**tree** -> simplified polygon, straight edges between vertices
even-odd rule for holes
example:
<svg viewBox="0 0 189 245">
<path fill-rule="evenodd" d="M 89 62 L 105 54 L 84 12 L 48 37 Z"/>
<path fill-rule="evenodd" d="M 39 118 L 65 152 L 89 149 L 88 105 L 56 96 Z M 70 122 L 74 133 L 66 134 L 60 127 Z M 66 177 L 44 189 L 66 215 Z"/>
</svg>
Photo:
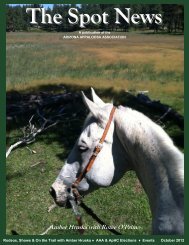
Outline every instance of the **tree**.
<svg viewBox="0 0 189 245">
<path fill-rule="evenodd" d="M 163 20 L 164 24 L 168 30 L 169 33 L 172 33 L 174 29 L 175 33 L 178 30 L 184 30 L 184 9 L 183 5 L 169 4 L 162 4 L 163 16 Z"/>
<path fill-rule="evenodd" d="M 161 4 L 149 4 L 149 8 L 148 13 L 151 14 L 162 14 L 162 8 Z M 147 25 L 149 28 L 154 30 L 154 32 L 158 32 L 159 27 L 160 27 L 159 25 L 155 23 L 155 20 L 153 20 L 152 24 L 149 24 Z"/>
</svg>

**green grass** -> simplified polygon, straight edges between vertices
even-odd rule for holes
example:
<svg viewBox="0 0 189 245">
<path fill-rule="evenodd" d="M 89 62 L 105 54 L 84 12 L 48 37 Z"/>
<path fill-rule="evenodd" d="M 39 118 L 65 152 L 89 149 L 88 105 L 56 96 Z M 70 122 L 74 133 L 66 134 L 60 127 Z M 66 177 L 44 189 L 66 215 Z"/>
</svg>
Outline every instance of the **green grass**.
<svg viewBox="0 0 189 245">
<path fill-rule="evenodd" d="M 137 83 L 143 81 L 153 81 L 158 79 L 160 84 L 164 84 L 170 81 L 183 82 L 183 72 L 169 71 L 156 71 L 153 64 L 128 64 L 122 61 L 114 63 L 106 64 L 98 64 L 98 60 L 92 60 L 85 55 L 81 55 L 81 53 L 77 51 L 67 50 L 63 45 L 60 47 L 62 52 L 66 58 L 66 62 L 62 65 L 61 63 L 56 62 L 57 57 L 59 57 L 60 53 L 55 47 L 50 47 L 53 45 L 46 45 L 45 49 L 49 50 L 46 55 L 38 55 L 45 47 L 39 46 L 31 46 L 27 44 L 27 45 L 22 46 L 22 48 L 15 50 L 13 56 L 11 55 L 12 51 L 11 48 L 7 53 L 7 77 L 8 83 L 14 84 L 23 83 L 27 83 L 31 82 L 31 79 L 45 79 L 61 77 L 65 75 L 71 78 L 88 78 L 88 79 L 96 77 L 98 79 L 108 79 L 112 80 L 119 79 L 125 79 L 130 81 L 134 81 Z M 73 57 L 77 60 L 81 60 L 75 64 Z"/>
<path fill-rule="evenodd" d="M 14 90 L 24 93 L 36 93 L 47 91 L 61 92 L 58 85 L 62 85 L 69 91 L 78 92 L 82 90 L 88 91 L 89 86 L 93 86 L 105 101 L 110 101 L 113 97 L 115 104 L 129 105 L 140 110 L 140 106 L 133 104 L 126 96 L 125 90 L 131 90 L 135 93 L 139 90 L 149 90 L 149 96 L 169 105 L 182 114 L 184 113 L 183 102 L 184 97 L 183 84 L 183 36 L 155 35 L 144 35 L 130 32 L 126 41 L 116 41 L 112 40 L 94 41 L 62 40 L 62 33 L 8 33 L 7 38 L 7 89 L 10 94 Z M 36 142 L 29 146 L 38 153 L 32 154 L 24 147 L 12 152 L 7 161 L 7 235 L 12 229 L 21 234 L 39 234 L 51 225 L 73 225 L 77 223 L 70 209 L 57 208 L 48 214 L 47 208 L 52 204 L 52 200 L 48 192 L 49 188 L 54 181 L 75 141 L 80 132 L 84 119 L 79 117 L 77 121 L 66 122 L 38 137 Z M 110 225 L 120 224 L 135 225 L 139 226 L 140 230 L 120 230 L 124 234 L 150 234 L 151 228 L 151 216 L 147 198 L 134 173 L 129 171 L 115 186 L 105 189 L 100 189 L 85 197 L 85 201 L 103 221 Z M 23 124 L 18 121 L 7 130 L 7 146 L 11 145 L 21 136 L 20 129 Z M 182 141 L 183 133 L 178 127 L 168 122 L 165 129 L 176 143 Z M 96 225 L 98 224 L 82 210 L 84 225 Z M 78 234 L 77 231 L 69 230 L 58 231 L 53 230 L 48 234 Z M 93 230 L 87 230 L 85 234 L 109 234 L 109 231 Z M 154 112 L 142 110 L 147 116 L 152 116 Z M 30 167 L 39 161 L 43 162 L 34 167 Z M 161 115 L 155 115 L 155 120 Z"/>
<path fill-rule="evenodd" d="M 65 132 L 59 129 L 59 137 L 62 137 L 62 142 L 56 138 L 58 132 L 51 131 L 46 135 L 41 135 L 35 144 L 31 145 L 31 149 L 36 151 L 36 154 L 31 154 L 25 147 L 15 150 L 10 156 L 7 162 L 7 234 L 10 234 L 10 230 L 15 230 L 21 234 L 39 234 L 51 225 L 63 225 L 77 225 L 72 210 L 60 208 L 54 209 L 51 213 L 47 213 L 47 208 L 52 204 L 52 200 L 48 192 L 49 188 L 54 181 L 63 164 L 62 158 L 66 157 L 68 151 L 64 151 L 64 144 Z M 145 195 L 135 176 L 134 172 L 128 172 L 119 183 L 112 187 L 105 189 L 100 189 L 85 197 L 84 201 L 88 206 L 92 208 L 99 217 L 109 225 L 122 224 L 139 226 L 139 230 L 120 230 L 125 234 L 143 234 L 150 233 L 150 224 L 151 216 L 149 210 L 149 206 Z M 82 210 L 84 224 L 89 226 L 98 225 L 95 221 Z M 48 234 L 78 234 L 73 230 L 57 231 L 53 230 Z M 109 234 L 109 231 L 93 230 L 87 230 L 85 234 Z M 39 161 L 43 162 L 35 167 L 30 167 Z M 74 138 L 70 141 L 75 142 Z M 16 130 L 13 135 L 16 136 Z M 64 124 L 64 129 L 67 127 Z"/>
</svg>

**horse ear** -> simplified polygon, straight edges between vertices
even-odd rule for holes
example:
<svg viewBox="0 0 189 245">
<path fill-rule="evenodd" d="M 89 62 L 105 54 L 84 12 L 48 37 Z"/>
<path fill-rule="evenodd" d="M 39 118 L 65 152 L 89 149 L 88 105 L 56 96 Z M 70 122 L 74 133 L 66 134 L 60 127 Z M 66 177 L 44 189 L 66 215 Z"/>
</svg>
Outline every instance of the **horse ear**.
<svg viewBox="0 0 189 245">
<path fill-rule="evenodd" d="M 99 113 L 97 112 L 99 112 L 99 108 L 98 105 L 97 105 L 86 97 L 83 91 L 81 91 L 82 95 L 82 98 L 84 103 L 89 110 L 93 115 L 96 119 L 97 118 Z"/>
<path fill-rule="evenodd" d="M 82 94 L 82 98 L 84 103 L 89 110 L 98 121 L 101 125 L 103 128 L 104 126 L 104 121 L 105 123 L 107 119 L 105 114 L 103 110 L 103 109 L 93 102 L 87 98 L 83 92 L 81 92 Z"/>
<path fill-rule="evenodd" d="M 91 86 L 91 95 L 94 103 L 99 106 L 101 107 L 105 106 L 105 104 L 98 96 L 95 92 L 93 88 Z"/>
</svg>

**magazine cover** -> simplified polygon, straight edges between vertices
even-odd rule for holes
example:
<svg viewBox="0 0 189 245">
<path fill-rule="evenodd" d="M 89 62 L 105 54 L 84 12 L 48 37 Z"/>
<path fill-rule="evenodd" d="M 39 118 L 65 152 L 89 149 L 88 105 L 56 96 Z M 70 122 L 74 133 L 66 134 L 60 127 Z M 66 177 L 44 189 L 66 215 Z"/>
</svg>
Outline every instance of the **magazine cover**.
<svg viewBox="0 0 189 245">
<path fill-rule="evenodd" d="M 184 17 L 185 7 L 184 3 L 157 3 L 153 4 L 145 2 L 135 3 L 68 3 L 37 3 L 33 4 L 25 2 L 19 3 L 5 3 L 2 9 L 2 52 L 5 61 L 2 70 L 5 77 L 4 92 L 2 92 L 2 105 L 6 103 L 2 110 L 5 114 L 6 124 L 6 161 L 2 168 L 2 220 L 1 243 L 29 243 L 33 244 L 48 243 L 95 244 L 103 243 L 112 244 L 128 244 L 183 243 L 186 234 L 184 203 L 184 54 L 184 40 L 185 34 Z M 5 123 L 2 122 L 2 130 L 5 130 Z"/>
</svg>

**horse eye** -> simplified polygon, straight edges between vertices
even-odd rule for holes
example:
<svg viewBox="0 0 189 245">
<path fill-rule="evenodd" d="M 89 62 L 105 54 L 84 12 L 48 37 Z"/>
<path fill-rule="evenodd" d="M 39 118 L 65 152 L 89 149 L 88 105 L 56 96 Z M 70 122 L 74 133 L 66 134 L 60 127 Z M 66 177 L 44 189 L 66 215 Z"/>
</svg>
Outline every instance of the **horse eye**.
<svg viewBox="0 0 189 245">
<path fill-rule="evenodd" d="M 84 152 L 88 150 L 88 147 L 86 146 L 79 146 L 78 148 L 80 152 Z"/>
</svg>

